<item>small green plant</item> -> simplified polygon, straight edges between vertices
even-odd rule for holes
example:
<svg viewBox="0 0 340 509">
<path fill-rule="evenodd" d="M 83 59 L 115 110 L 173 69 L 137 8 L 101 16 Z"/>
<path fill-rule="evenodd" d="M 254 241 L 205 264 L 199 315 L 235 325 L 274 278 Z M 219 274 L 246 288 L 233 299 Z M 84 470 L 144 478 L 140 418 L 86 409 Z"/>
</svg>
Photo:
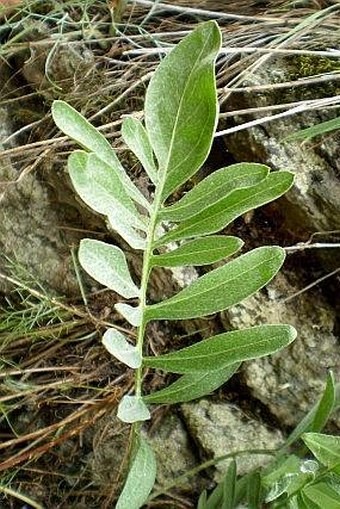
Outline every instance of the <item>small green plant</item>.
<svg viewBox="0 0 340 509">
<path fill-rule="evenodd" d="M 137 283 L 132 279 L 124 252 L 116 246 L 90 239 L 81 240 L 79 255 L 80 264 L 95 280 L 113 290 L 125 299 L 139 299 L 136 307 L 122 301 L 114 306 L 138 332 L 135 346 L 113 327 L 103 335 L 103 344 L 114 357 L 135 371 L 135 394 L 123 396 L 118 408 L 118 418 L 133 425 L 130 465 L 125 485 L 117 503 L 117 509 L 137 509 L 145 503 L 154 485 L 156 474 L 156 464 L 153 451 L 141 432 L 141 424 L 150 418 L 149 405 L 163 403 L 169 404 L 192 400 L 211 393 L 230 378 L 242 361 L 268 355 L 288 345 L 297 335 L 290 325 L 263 325 L 244 330 L 225 332 L 188 347 L 163 355 L 147 357 L 147 325 L 154 320 L 180 320 L 200 317 L 216 313 L 240 302 L 266 285 L 282 266 L 285 256 L 283 248 L 275 246 L 254 249 L 206 273 L 175 295 L 155 304 L 149 304 L 147 294 L 150 275 L 154 267 L 203 266 L 220 261 L 236 253 L 244 244 L 239 238 L 216 234 L 245 212 L 276 199 L 289 189 L 293 181 L 293 175 L 286 171 L 270 173 L 268 167 L 260 164 L 237 164 L 218 170 L 197 184 L 178 201 L 174 202 L 173 194 L 198 171 L 209 154 L 218 119 L 218 106 L 214 67 L 221 43 L 220 30 L 215 22 L 208 22 L 201 25 L 179 43 L 161 63 L 152 77 L 146 95 L 143 123 L 132 117 L 124 119 L 122 130 L 123 139 L 142 164 L 154 187 L 153 201 L 147 199 L 131 181 L 107 140 L 73 108 L 61 101 L 56 101 L 51 109 L 57 127 L 83 147 L 69 155 L 68 170 L 75 189 L 86 204 L 107 217 L 109 224 L 132 248 L 143 251 L 143 268 L 141 281 Z M 180 375 L 170 386 L 148 395 L 143 394 L 143 377 L 145 368 L 159 369 Z M 175 242 L 177 247 L 169 251 Z"/>
<path fill-rule="evenodd" d="M 327 381 L 326 387 L 320 400 L 297 426 L 287 439 L 284 445 L 275 455 L 273 460 L 266 467 L 255 470 L 237 479 L 237 471 L 235 459 L 231 462 L 223 479 L 208 497 L 207 491 L 202 492 L 196 509 L 236 509 L 243 502 L 249 509 L 259 509 L 266 507 L 273 509 L 340 509 L 340 438 L 320 433 L 331 415 L 340 405 L 340 385 L 334 382 L 333 375 L 330 371 Z M 299 447 L 300 438 L 305 445 Z M 289 452 L 294 444 L 295 452 Z"/>
</svg>

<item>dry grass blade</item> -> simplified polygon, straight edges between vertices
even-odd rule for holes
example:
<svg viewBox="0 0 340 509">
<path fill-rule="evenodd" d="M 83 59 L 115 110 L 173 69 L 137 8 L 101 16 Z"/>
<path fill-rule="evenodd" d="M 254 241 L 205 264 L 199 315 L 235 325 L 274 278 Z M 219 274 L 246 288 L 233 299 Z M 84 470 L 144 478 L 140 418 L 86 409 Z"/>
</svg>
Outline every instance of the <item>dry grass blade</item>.
<svg viewBox="0 0 340 509">
<path fill-rule="evenodd" d="M 121 152 L 120 127 L 125 115 L 133 113 L 141 119 L 146 86 L 161 58 L 202 19 L 217 19 L 223 32 L 223 49 L 218 60 L 218 86 L 221 109 L 218 137 L 314 109 L 339 108 L 339 93 L 318 95 L 311 100 L 293 98 L 274 102 L 255 108 L 250 101 L 256 94 L 293 89 L 306 90 L 336 84 L 340 80 L 338 38 L 340 4 L 331 2 L 292 2 L 273 0 L 266 2 L 266 11 L 260 2 L 248 0 L 227 3 L 211 0 L 199 1 L 197 5 L 184 0 L 169 3 L 145 0 L 129 0 L 120 19 L 114 16 L 114 2 L 72 0 L 48 1 L 26 0 L 21 6 L 7 11 L 0 28 L 2 62 L 9 62 L 11 66 L 1 93 L 0 108 L 11 108 L 15 122 L 14 132 L 6 137 L 0 156 L 0 164 L 16 166 L 15 177 L 1 183 L 1 194 L 22 183 L 33 174 L 43 173 L 44 165 L 53 161 L 53 171 L 64 178 L 63 167 L 71 144 L 66 137 L 59 136 L 51 122 L 50 106 L 53 99 L 62 98 L 82 112 Z M 85 505 L 94 509 L 112 506 L 119 473 L 95 481 L 89 457 L 97 452 L 101 443 L 110 438 L 110 448 L 120 432 L 115 429 L 111 415 L 122 392 L 127 392 L 131 384 L 130 374 L 117 364 L 113 364 L 102 348 L 99 336 L 104 328 L 112 326 L 116 316 L 101 314 L 100 295 L 85 295 L 88 307 L 80 301 L 69 301 L 49 295 L 42 289 L 13 275 L 0 273 L 0 279 L 16 289 L 7 302 L 2 302 L 0 316 L 0 402 L 1 470 L 6 490 L 22 486 L 49 509 Z M 329 62 L 329 68 L 302 76 L 279 76 L 272 82 L 256 84 L 250 80 L 269 64 L 282 58 L 288 63 L 298 59 L 313 59 Z M 193 507 L 193 501 L 180 495 L 170 495 L 166 498 L 150 501 L 150 507 Z M 251 106 L 228 109 L 228 99 L 247 94 Z M 114 326 L 132 337 L 131 331 L 120 322 Z M 67 72 L 60 73 L 59 64 L 72 63 Z M 157 345 L 151 337 L 151 348 L 157 351 Z M 62 225 L 64 232 L 75 225 Z M 2 492 L 0 503 L 7 503 Z M 38 484 L 49 489 L 37 490 Z M 327 276 L 338 275 L 338 269 Z M 94 301 L 96 311 L 90 311 Z"/>
</svg>

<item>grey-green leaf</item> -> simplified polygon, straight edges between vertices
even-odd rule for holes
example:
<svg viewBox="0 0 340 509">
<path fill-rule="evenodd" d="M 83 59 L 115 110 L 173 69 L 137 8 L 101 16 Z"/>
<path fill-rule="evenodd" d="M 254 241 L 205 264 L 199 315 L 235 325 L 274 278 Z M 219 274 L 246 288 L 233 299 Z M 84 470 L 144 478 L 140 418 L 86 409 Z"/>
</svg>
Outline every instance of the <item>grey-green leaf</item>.
<svg viewBox="0 0 340 509">
<path fill-rule="evenodd" d="M 68 159 L 68 170 L 73 185 L 75 189 L 84 202 L 94 210 L 102 214 L 107 214 L 109 210 L 113 208 L 117 205 L 127 211 L 127 213 L 137 215 L 137 211 L 132 201 L 125 191 L 124 187 L 117 175 L 107 164 L 102 161 L 94 154 L 89 154 L 83 151 L 78 150 L 71 153 Z"/>
<path fill-rule="evenodd" d="M 274 353 L 290 344 L 296 338 L 296 332 L 294 328 L 289 325 L 263 325 L 243 330 L 239 330 L 220 334 L 212 337 L 190 346 L 168 354 L 157 356 L 145 357 L 142 364 L 148 367 L 156 368 L 171 372 L 184 374 L 202 372 L 202 365 L 206 371 L 220 369 L 227 365 L 265 356 Z"/>
<path fill-rule="evenodd" d="M 118 209 L 109 212 L 107 216 L 109 225 L 109 227 L 116 231 L 133 249 L 144 250 L 146 247 L 146 236 L 141 232 L 135 229 L 127 220 L 127 215 L 125 215 L 119 210 Z"/>
<path fill-rule="evenodd" d="M 146 218 L 140 215 L 117 175 L 111 168 L 95 154 L 89 154 L 87 159 L 86 170 L 89 176 L 91 188 L 87 191 L 94 193 L 99 192 L 105 201 L 106 215 L 114 213 L 117 209 L 117 214 L 124 215 L 126 222 L 132 226 L 147 231 Z"/>
<path fill-rule="evenodd" d="M 183 221 L 202 211 L 207 205 L 211 206 L 227 196 L 234 190 L 253 186 L 259 183 L 267 177 L 269 173 L 269 168 L 265 165 L 254 163 L 239 163 L 218 170 L 211 174 L 185 194 L 181 200 L 173 205 L 160 210 L 159 218 L 163 220 L 174 221 Z"/>
<path fill-rule="evenodd" d="M 135 327 L 139 327 L 141 323 L 142 317 L 141 311 L 140 307 L 135 307 L 128 305 L 130 304 L 122 303 L 117 303 L 114 307 L 129 323 Z"/>
<path fill-rule="evenodd" d="M 121 131 L 123 139 L 126 144 L 139 160 L 147 173 L 151 181 L 156 185 L 158 180 L 157 171 L 154 159 L 154 156 L 147 133 L 142 123 L 138 119 L 131 117 L 126 117 L 123 122 Z"/>
<path fill-rule="evenodd" d="M 110 354 L 129 367 L 133 369 L 136 369 L 140 367 L 142 363 L 142 357 L 138 348 L 130 344 L 125 337 L 125 336 L 115 329 L 111 328 L 106 331 L 103 336 L 102 341 L 103 344 Z"/>
<path fill-rule="evenodd" d="M 154 485 L 156 476 L 156 462 L 154 454 L 151 448 L 147 442 L 143 437 L 140 437 L 139 447 L 131 465 L 123 490 L 116 505 L 116 509 L 140 509 L 146 501 Z"/>
<path fill-rule="evenodd" d="M 276 246 L 262 247 L 255 249 L 220 267 L 211 271 L 198 279 L 174 296 L 160 303 L 146 307 L 145 316 L 147 321 L 159 319 L 164 320 L 188 319 L 216 313 L 238 303 L 253 294 L 268 283 L 278 271 L 283 263 L 285 256 L 284 250 Z"/>
<path fill-rule="evenodd" d="M 149 403 L 158 404 L 166 403 L 167 404 L 173 404 L 191 401 L 202 397 L 211 393 L 217 389 L 228 380 L 236 372 L 240 365 L 239 362 L 235 364 L 229 365 L 213 371 L 208 371 L 186 374 L 182 376 L 176 381 L 169 386 L 165 388 L 143 397 L 143 400 Z"/>
<path fill-rule="evenodd" d="M 183 183 L 191 177 L 202 165 L 209 153 L 212 142 L 217 120 L 217 97 L 214 73 L 214 64 L 221 45 L 221 35 L 216 22 L 210 21 L 201 25 L 181 41 L 160 64 L 151 80 L 146 94 L 145 107 L 145 122 L 148 135 L 157 160 L 159 169 L 159 178 L 162 185 L 162 193 L 161 197 L 163 201 Z"/>
<path fill-rule="evenodd" d="M 149 411 L 146 405 L 143 400 L 140 396 L 134 396 L 124 395 L 118 406 L 117 416 L 122 422 L 129 423 L 139 422 L 149 420 L 151 416 Z"/>
<path fill-rule="evenodd" d="M 110 144 L 103 135 L 78 112 L 66 102 L 59 100 L 55 100 L 52 105 L 52 117 L 58 128 L 67 135 L 88 151 L 93 152 L 116 172 L 120 174 L 121 180 L 125 185 L 130 196 L 144 207 L 149 208 L 149 204 L 142 194 L 132 182 L 126 173 Z"/>
<path fill-rule="evenodd" d="M 124 240 L 130 244 L 134 249 L 144 249 L 145 245 L 145 240 L 141 235 L 133 226 L 145 231 L 147 221 L 146 217 L 142 217 L 137 211 L 134 205 L 114 171 L 94 154 L 89 154 L 83 151 L 75 151 L 69 156 L 68 163 L 68 167 L 71 180 L 75 188 L 79 195 L 86 204 L 99 213 L 107 215 L 112 228 L 120 234 Z"/>
<path fill-rule="evenodd" d="M 213 236 L 195 239 L 182 245 L 173 251 L 159 255 L 152 256 L 151 261 L 151 265 L 156 266 L 171 267 L 193 265 L 199 266 L 203 265 L 212 264 L 229 256 L 237 252 L 243 245 L 243 241 L 236 237 L 228 236 Z"/>
<path fill-rule="evenodd" d="M 103 285 L 106 286 L 126 298 L 139 297 L 139 290 L 132 280 L 129 271 L 125 256 L 122 250 L 115 246 L 107 244 L 103 242 L 91 239 L 83 239 L 80 244 L 79 253 L 79 261 L 86 272 L 97 281 Z"/>
<path fill-rule="evenodd" d="M 217 232 L 224 228 L 238 217 L 248 211 L 263 205 L 279 197 L 287 191 L 293 184 L 293 175 L 289 172 L 285 171 L 281 171 L 270 174 L 257 185 L 250 187 L 236 190 L 212 205 L 207 203 L 205 208 L 199 213 L 187 220 L 179 224 L 179 226 L 162 237 L 155 242 L 155 248 L 173 241 L 209 234 Z"/>
</svg>

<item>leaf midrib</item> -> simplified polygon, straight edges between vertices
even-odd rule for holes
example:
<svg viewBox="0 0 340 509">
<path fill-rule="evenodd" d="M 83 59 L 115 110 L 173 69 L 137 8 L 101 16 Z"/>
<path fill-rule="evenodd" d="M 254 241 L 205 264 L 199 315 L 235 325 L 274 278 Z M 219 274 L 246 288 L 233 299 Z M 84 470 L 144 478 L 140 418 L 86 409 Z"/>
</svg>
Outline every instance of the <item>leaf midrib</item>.
<svg viewBox="0 0 340 509">
<path fill-rule="evenodd" d="M 205 354 L 200 354 L 196 355 L 175 357 L 165 359 L 165 355 L 163 358 L 159 357 L 154 359 L 155 363 L 160 366 L 165 362 L 174 363 L 180 363 L 184 361 L 201 360 L 208 360 L 214 357 L 219 356 L 224 353 L 230 354 L 238 351 L 242 353 L 243 351 L 251 347 L 255 344 L 261 346 L 268 342 L 275 341 L 280 338 L 279 334 L 266 339 L 264 338 L 260 341 L 254 341 L 245 345 L 237 347 L 232 347 L 226 350 L 221 350 Z M 226 362 L 225 367 L 238 361 L 234 359 L 229 362 L 231 363 Z M 200 370 L 197 371 L 200 372 Z"/>
<path fill-rule="evenodd" d="M 250 272 L 252 272 L 259 267 L 264 264 L 268 264 L 277 257 L 273 255 L 271 258 L 263 260 L 259 263 L 238 274 L 237 276 L 231 279 L 225 280 L 219 284 L 218 284 L 199 293 L 198 294 L 200 297 L 227 284 L 230 284 L 244 275 Z M 149 307 L 149 310 L 158 310 L 164 306 L 171 305 L 175 304 L 176 305 L 184 302 L 192 298 L 197 296 L 197 294 L 191 295 L 187 296 L 185 294 L 183 298 L 175 298 L 179 296 L 172 297 L 167 300 Z M 233 262 L 231 262 L 223 267 L 221 268 L 228 267 L 230 270 L 230 265 L 239 262 L 240 258 L 244 259 L 244 257 L 248 255 L 242 255 L 244 256 L 239 258 Z M 189 285 L 189 287 L 181 291 L 183 292 L 192 289 Z M 212 271 L 201 278 L 208 276 L 214 272 Z M 257 248 L 263 250 L 269 249 L 267 248 Z M 247 258 L 250 259 L 250 253 Z M 219 270 L 218 268 L 214 270 Z M 249 252 L 253 253 L 254 251 Z"/>
</svg>

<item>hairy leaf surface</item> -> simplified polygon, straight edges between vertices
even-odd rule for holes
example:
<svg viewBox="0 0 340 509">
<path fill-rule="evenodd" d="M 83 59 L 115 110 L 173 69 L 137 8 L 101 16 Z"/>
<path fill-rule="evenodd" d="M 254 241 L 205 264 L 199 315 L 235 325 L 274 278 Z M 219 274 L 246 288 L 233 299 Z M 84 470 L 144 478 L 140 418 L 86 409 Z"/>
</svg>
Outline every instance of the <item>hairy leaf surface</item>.
<svg viewBox="0 0 340 509">
<path fill-rule="evenodd" d="M 117 417 L 122 421 L 126 423 L 131 423 L 148 420 L 151 418 L 150 413 L 142 398 L 138 396 L 133 396 L 125 395 L 119 403 L 118 408 Z"/>
<path fill-rule="evenodd" d="M 167 319 L 172 320 L 193 318 L 211 314 L 224 310 L 256 292 L 270 281 L 280 268 L 285 258 L 285 251 L 281 248 L 273 246 L 257 248 L 218 268 L 201 277 L 176 295 L 160 303 L 146 307 L 145 317 L 148 321 L 157 319 L 162 320 Z"/>
<path fill-rule="evenodd" d="M 209 153 L 217 120 L 217 98 L 214 71 L 214 63 L 221 45 L 221 35 L 216 22 L 210 21 L 201 25 L 179 43 L 161 63 L 151 80 L 146 94 L 145 107 L 145 117 L 146 129 L 154 152 L 158 161 L 160 182 L 162 186 L 162 193 L 161 197 L 163 201 L 183 183 L 191 177 L 202 165 Z"/>
<path fill-rule="evenodd" d="M 201 212 L 207 205 L 211 206 L 227 196 L 234 190 L 253 186 L 259 183 L 267 177 L 269 173 L 269 168 L 265 165 L 253 163 L 239 163 L 218 170 L 211 174 L 198 184 L 191 190 L 183 196 L 183 198 L 173 205 L 160 210 L 159 218 L 163 220 L 174 221 L 183 221 Z"/>
<path fill-rule="evenodd" d="M 247 188 L 236 190 L 212 205 L 207 202 L 205 208 L 199 213 L 187 220 L 180 223 L 178 227 L 166 234 L 155 242 L 155 247 L 161 246 L 174 241 L 185 239 L 217 232 L 224 228 L 238 217 L 248 211 L 263 205 L 279 197 L 287 191 L 291 186 L 293 182 L 293 176 L 290 172 L 282 171 L 269 174 L 267 178 L 261 181 L 258 185 Z"/>
<path fill-rule="evenodd" d="M 111 167 L 113 171 L 120 175 L 121 180 L 125 185 L 130 196 L 144 207 L 148 208 L 149 204 L 142 194 L 129 178 L 111 146 L 104 136 L 98 130 L 70 105 L 65 102 L 60 100 L 55 100 L 52 105 L 52 117 L 58 128 L 67 135 L 88 151 L 93 152 L 101 159 Z"/>
<path fill-rule="evenodd" d="M 141 436 L 138 449 L 129 471 L 123 490 L 116 505 L 116 509 L 140 509 L 144 504 L 146 502 L 155 482 L 156 474 L 156 462 L 154 454 L 147 441 Z"/>
<path fill-rule="evenodd" d="M 163 355 L 148 357 L 143 358 L 143 365 L 176 373 L 196 373 L 202 371 L 202 365 L 206 371 L 222 368 L 227 365 L 264 356 L 275 352 L 291 343 L 296 338 L 296 332 L 294 328 L 288 325 L 265 325 L 243 330 L 239 330 L 220 334 L 199 342 L 193 345 L 171 353 Z"/>
<path fill-rule="evenodd" d="M 142 317 L 141 311 L 140 307 L 135 307 L 128 305 L 130 304 L 122 303 L 117 303 L 114 307 L 129 323 L 135 327 L 136 327 L 140 326 Z"/>
<path fill-rule="evenodd" d="M 212 264 L 233 254 L 243 247 L 243 241 L 236 237 L 218 235 L 204 238 L 200 238 L 186 243 L 171 252 L 160 255 L 154 255 L 151 260 L 153 266 L 171 267 L 193 265 L 199 266 L 208 264 Z"/>
<path fill-rule="evenodd" d="M 159 404 L 163 403 L 172 404 L 191 401 L 209 394 L 217 389 L 223 384 L 236 372 L 240 365 L 238 362 L 213 371 L 208 371 L 185 374 L 169 386 L 165 388 L 143 397 L 143 400 L 149 403 Z"/>
<path fill-rule="evenodd" d="M 97 281 L 111 289 L 126 298 L 139 297 L 139 290 L 132 280 L 129 271 L 125 256 L 122 250 L 115 246 L 107 244 L 103 242 L 91 239 L 83 239 L 80 244 L 79 253 L 79 261 L 86 272 Z"/>
<path fill-rule="evenodd" d="M 146 218 L 140 215 L 135 206 L 135 205 L 127 193 L 124 186 L 112 171 L 111 167 L 99 159 L 96 154 L 89 154 L 86 166 L 86 170 L 92 183 L 92 193 L 94 188 L 104 196 L 106 195 L 105 206 L 108 214 L 114 214 L 117 210 L 117 214 L 124 215 L 126 222 L 132 226 L 142 230 L 147 231 Z"/>
<path fill-rule="evenodd" d="M 111 328 L 106 331 L 103 336 L 102 341 L 103 344 L 110 354 L 131 368 L 136 369 L 140 367 L 142 363 L 142 358 L 139 350 L 128 342 L 124 335 L 115 329 Z"/>
<path fill-rule="evenodd" d="M 137 119 L 132 117 L 128 117 L 124 119 L 122 126 L 122 136 L 125 143 L 136 156 L 139 160 L 147 173 L 151 181 L 155 184 L 157 184 L 158 180 L 157 170 L 154 159 L 154 155 L 149 140 L 147 133 L 142 123 Z"/>
<path fill-rule="evenodd" d="M 133 249 L 142 250 L 146 249 L 146 237 L 132 226 L 127 220 L 127 216 L 116 208 L 114 211 L 110 211 L 107 216 L 110 227 L 118 233 Z"/>
<path fill-rule="evenodd" d="M 138 213 L 131 199 L 127 194 L 123 185 L 117 176 L 107 164 L 102 161 L 94 154 L 89 154 L 83 151 L 75 151 L 69 156 L 68 163 L 68 168 L 71 180 L 75 189 L 84 202 L 94 210 L 107 216 L 111 227 L 120 234 L 123 239 L 136 249 L 144 249 L 145 245 L 145 241 L 141 235 L 134 227 L 145 231 L 147 220 Z"/>
</svg>

